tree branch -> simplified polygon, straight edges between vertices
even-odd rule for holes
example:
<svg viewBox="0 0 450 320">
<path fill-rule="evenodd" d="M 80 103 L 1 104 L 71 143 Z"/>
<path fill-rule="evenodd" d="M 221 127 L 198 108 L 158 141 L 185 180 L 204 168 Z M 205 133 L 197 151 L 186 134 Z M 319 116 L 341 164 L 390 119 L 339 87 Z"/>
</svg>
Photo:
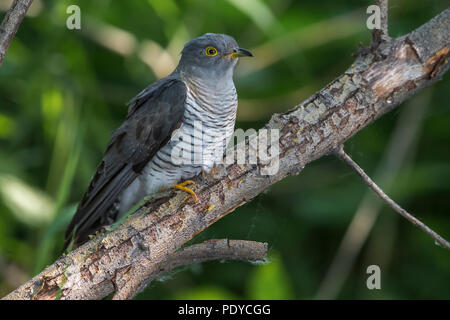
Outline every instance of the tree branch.
<svg viewBox="0 0 450 320">
<path fill-rule="evenodd" d="M 450 66 L 447 62 L 450 50 L 450 8 L 446 10 L 416 30 L 404 36 L 387 42 L 380 56 L 378 46 L 360 53 L 350 68 L 327 86 L 293 109 L 283 114 L 275 114 L 263 129 L 279 130 L 280 138 L 270 143 L 279 145 L 279 153 L 272 159 L 258 159 L 258 164 L 234 164 L 217 167 L 213 177 L 195 177 L 197 185 L 194 189 L 200 201 L 195 203 L 183 193 L 168 192 L 162 198 L 150 200 L 118 228 L 99 242 L 95 238 L 67 255 L 59 258 L 55 263 L 7 296 L 6 299 L 27 299 L 54 296 L 62 285 L 61 299 L 101 299 L 116 289 L 116 296 L 130 297 L 143 287 L 141 279 L 149 279 L 156 265 L 164 262 L 194 236 L 239 206 L 244 204 L 276 182 L 290 175 L 299 173 L 306 164 L 332 152 L 349 138 L 384 114 L 390 111 L 418 91 L 440 79 Z M 273 175 L 266 175 L 266 168 L 278 164 L 279 170 Z M 262 139 L 265 135 L 261 130 L 257 137 Z"/>
<path fill-rule="evenodd" d="M 7 12 L 0 27 L 0 66 L 2 63 L 5 55 L 9 47 L 9 46 L 17 31 L 21 22 L 33 0 L 14 0 L 14 1 L 10 8 Z"/>
<path fill-rule="evenodd" d="M 414 225 L 421 229 L 429 235 L 438 243 L 443 247 L 450 250 L 450 243 L 443 238 L 429 227 L 413 216 L 401 207 L 387 195 L 384 192 L 363 170 L 358 164 L 354 162 L 352 158 L 346 154 L 343 148 L 343 144 L 336 149 L 335 154 L 337 156 L 351 167 L 376 194 L 387 204 L 395 211 L 409 221 Z"/>
<path fill-rule="evenodd" d="M 376 0 L 375 3 L 379 6 L 380 10 L 381 18 L 380 16 L 381 24 L 381 28 L 380 28 L 382 35 L 385 39 L 389 37 L 388 28 L 388 0 Z"/>
<path fill-rule="evenodd" d="M 180 266 L 189 265 L 195 263 L 199 263 L 214 260 L 227 260 L 260 261 L 264 261 L 267 253 L 268 247 L 267 243 L 263 243 L 252 241 L 222 239 L 209 240 L 199 244 L 195 244 L 185 248 L 169 257 L 169 259 L 163 263 L 152 266 L 152 271 L 148 272 L 149 276 L 147 279 L 139 279 L 141 288 L 134 288 L 130 291 L 121 290 L 116 293 L 112 299 L 116 300 L 131 299 L 135 294 L 146 287 L 149 283 L 165 273 Z M 122 278 L 121 281 L 129 281 L 125 278 Z"/>
</svg>

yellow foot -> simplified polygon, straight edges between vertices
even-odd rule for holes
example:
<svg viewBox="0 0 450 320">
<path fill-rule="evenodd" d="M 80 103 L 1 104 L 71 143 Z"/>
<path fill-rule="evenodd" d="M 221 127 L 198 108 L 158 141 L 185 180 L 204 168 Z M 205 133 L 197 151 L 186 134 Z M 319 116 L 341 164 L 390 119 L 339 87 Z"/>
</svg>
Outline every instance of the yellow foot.
<svg viewBox="0 0 450 320">
<path fill-rule="evenodd" d="M 191 180 L 187 180 L 183 182 L 175 185 L 172 187 L 183 191 L 184 191 L 191 194 L 193 196 L 194 200 L 194 202 L 196 202 L 198 201 L 198 197 L 197 196 L 193 190 L 187 187 L 185 187 L 186 185 L 193 184 L 195 185 L 195 182 Z"/>
<path fill-rule="evenodd" d="M 94 232 L 96 233 L 88 235 L 89 239 L 91 240 L 96 237 L 100 234 L 102 234 L 106 232 L 108 230 L 104 227 L 101 227 L 103 228 Z"/>
</svg>

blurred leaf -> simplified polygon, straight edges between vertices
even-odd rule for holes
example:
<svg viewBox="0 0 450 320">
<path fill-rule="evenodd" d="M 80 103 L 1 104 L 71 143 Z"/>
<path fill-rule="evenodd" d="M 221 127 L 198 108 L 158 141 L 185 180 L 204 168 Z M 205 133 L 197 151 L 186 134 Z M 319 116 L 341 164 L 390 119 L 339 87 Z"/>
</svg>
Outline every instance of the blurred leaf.
<svg viewBox="0 0 450 320">
<path fill-rule="evenodd" d="M 48 263 L 51 259 L 51 254 L 55 252 L 55 249 L 61 250 L 62 244 L 62 240 L 60 243 L 58 240 L 62 239 L 58 237 L 59 233 L 64 230 L 71 220 L 76 211 L 77 204 L 72 205 L 60 211 L 56 219 L 52 223 L 47 229 L 39 244 L 36 254 L 36 258 L 34 261 L 32 275 L 38 274 Z"/>
<path fill-rule="evenodd" d="M 63 105 L 63 100 L 61 91 L 56 88 L 51 88 L 46 90 L 42 94 L 42 98 L 41 103 L 42 107 L 43 123 L 44 129 L 48 136 L 51 137 L 55 135 L 56 126 L 59 120 L 61 113 Z"/>
<path fill-rule="evenodd" d="M 8 138 L 13 132 L 15 128 L 15 124 L 14 120 L 7 116 L 2 114 L 0 114 L 0 138 Z"/>
<path fill-rule="evenodd" d="M 59 231 L 64 230 L 73 216 L 76 210 L 76 204 L 63 209 L 68 199 L 77 167 L 81 152 L 81 148 L 82 134 L 77 130 L 71 150 L 69 154 L 62 178 L 61 177 L 56 198 L 55 213 L 56 218 L 46 231 L 40 242 L 37 252 L 37 256 L 35 262 L 33 270 L 33 274 L 37 274 L 47 263 L 50 259 L 52 253 L 55 249 L 60 247 L 57 236 Z"/>
<path fill-rule="evenodd" d="M 254 270 L 247 283 L 247 290 L 250 299 L 273 299 L 277 300 L 286 299 L 292 299 L 293 297 L 292 286 L 282 263 L 281 257 L 276 254 L 270 256 L 270 258 L 267 264 L 258 265 Z"/>
<path fill-rule="evenodd" d="M 50 197 L 41 191 L 25 183 L 17 177 L 5 174 L 0 174 L 0 192 L 4 202 L 18 220 L 33 227 L 48 223 L 53 219 L 55 204 Z"/>
<path fill-rule="evenodd" d="M 227 0 L 232 4 L 251 18 L 256 25 L 263 30 L 266 34 L 271 35 L 275 33 L 275 29 L 278 32 L 281 27 L 271 10 L 263 1 L 259 0 L 244 0 L 246 1 L 238 0 Z"/>
</svg>

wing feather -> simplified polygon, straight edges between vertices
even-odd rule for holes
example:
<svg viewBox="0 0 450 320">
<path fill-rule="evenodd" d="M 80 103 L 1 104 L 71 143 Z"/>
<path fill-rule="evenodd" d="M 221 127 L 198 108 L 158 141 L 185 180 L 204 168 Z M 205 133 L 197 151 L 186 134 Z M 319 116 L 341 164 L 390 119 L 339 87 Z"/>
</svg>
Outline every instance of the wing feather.
<svg viewBox="0 0 450 320">
<path fill-rule="evenodd" d="M 123 124 L 111 134 L 111 139 L 108 145 L 104 156 L 88 188 L 81 201 L 73 218 L 66 231 L 65 249 L 74 237 L 76 246 L 88 240 L 88 236 L 106 224 L 108 212 L 123 191 L 134 181 L 141 171 L 157 152 L 170 138 L 173 131 L 180 125 L 183 118 L 186 98 L 186 86 L 182 81 L 174 77 L 167 77 L 150 86 L 140 93 L 131 101 L 127 117 Z"/>
</svg>

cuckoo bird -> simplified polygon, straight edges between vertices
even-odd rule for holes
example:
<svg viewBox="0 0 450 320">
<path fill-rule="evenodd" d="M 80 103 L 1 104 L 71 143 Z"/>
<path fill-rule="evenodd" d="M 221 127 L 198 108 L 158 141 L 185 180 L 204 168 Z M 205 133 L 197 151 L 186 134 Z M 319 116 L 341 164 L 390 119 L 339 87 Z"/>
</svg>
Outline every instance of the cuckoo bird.
<svg viewBox="0 0 450 320">
<path fill-rule="evenodd" d="M 178 66 L 170 75 L 148 86 L 130 101 L 127 116 L 122 125 L 112 133 L 103 158 L 88 187 L 66 232 L 64 248 L 71 244 L 77 246 L 87 241 L 89 236 L 102 228 L 115 222 L 135 204 L 146 196 L 171 186 L 191 193 L 195 201 L 197 197 L 187 185 L 192 183 L 189 179 L 203 172 L 209 173 L 216 162 L 222 159 L 225 148 L 234 131 L 237 107 L 237 95 L 233 80 L 233 72 L 239 57 L 252 56 L 250 51 L 240 48 L 233 37 L 222 34 L 208 33 L 188 42 L 183 48 Z"/>
</svg>

